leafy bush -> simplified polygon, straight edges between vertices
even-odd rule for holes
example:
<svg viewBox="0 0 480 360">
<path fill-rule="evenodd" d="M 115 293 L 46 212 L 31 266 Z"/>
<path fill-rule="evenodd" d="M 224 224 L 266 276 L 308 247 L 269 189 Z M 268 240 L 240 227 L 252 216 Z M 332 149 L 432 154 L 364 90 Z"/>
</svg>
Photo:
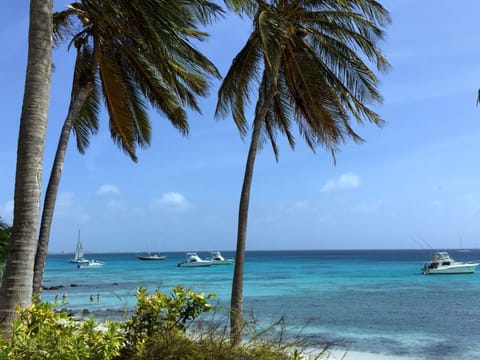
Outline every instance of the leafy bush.
<svg viewBox="0 0 480 360">
<path fill-rule="evenodd" d="M 37 303 L 24 310 L 18 309 L 19 317 L 14 321 L 12 333 L 7 342 L 0 337 L 0 359 L 12 359 L 19 360 L 23 359 L 36 360 L 50 359 L 54 360 L 77 359 L 107 360 L 119 355 L 122 344 L 122 337 L 119 331 L 119 323 L 106 321 L 104 325 L 98 324 L 93 318 L 80 322 L 68 317 L 66 313 L 56 311 L 54 305 L 46 303 Z"/>
<path fill-rule="evenodd" d="M 139 288 L 136 295 L 137 303 L 132 316 L 126 321 L 123 327 L 126 340 L 126 347 L 125 352 L 131 355 L 136 354 L 141 357 L 145 350 L 145 346 L 149 339 L 160 333 L 173 333 L 185 331 L 188 322 L 193 320 L 203 312 L 207 312 L 211 310 L 211 306 L 207 301 L 216 295 L 210 293 L 207 297 L 202 293 L 196 293 L 190 290 L 186 290 L 178 285 L 172 289 L 170 296 L 157 290 L 150 296 L 145 288 Z"/>
<path fill-rule="evenodd" d="M 249 339 L 239 346 L 231 346 L 227 327 L 218 328 L 218 322 L 197 322 L 198 327 L 187 329 L 188 325 L 202 313 L 210 311 L 212 306 L 207 302 L 214 294 L 205 295 L 176 286 L 169 295 L 157 291 L 149 295 L 144 287 L 137 290 L 137 304 L 131 317 L 122 324 L 115 322 L 98 323 L 92 318 L 80 321 L 70 318 L 65 311 L 57 311 L 55 307 L 66 303 L 51 304 L 45 303 L 37 303 L 24 310 L 18 309 L 19 317 L 13 324 L 13 330 L 8 340 L 0 339 L 0 360 L 64 360 L 68 359 L 111 360 L 291 360 L 303 359 L 296 350 L 298 344 L 284 342 L 283 335 L 270 337 L 266 336 L 277 324 L 259 333 L 250 333 Z M 308 359 L 319 359 L 312 356 Z"/>
</svg>

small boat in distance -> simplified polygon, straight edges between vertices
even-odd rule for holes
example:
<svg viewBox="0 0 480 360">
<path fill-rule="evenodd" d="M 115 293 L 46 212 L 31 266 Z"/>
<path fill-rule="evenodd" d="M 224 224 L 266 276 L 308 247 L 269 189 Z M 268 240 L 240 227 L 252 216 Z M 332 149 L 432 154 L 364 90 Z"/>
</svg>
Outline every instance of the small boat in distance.
<svg viewBox="0 0 480 360">
<path fill-rule="evenodd" d="M 82 244 L 80 240 L 80 229 L 78 232 L 78 238 L 76 247 L 75 254 L 74 258 L 71 259 L 67 262 L 71 263 L 75 263 L 79 264 L 86 263 L 89 261 L 84 257 L 83 247 Z"/>
<path fill-rule="evenodd" d="M 145 255 L 138 255 L 137 258 L 141 260 L 148 260 L 146 261 L 155 260 L 164 260 L 168 257 L 167 256 L 153 253 L 149 253 Z"/>
<path fill-rule="evenodd" d="M 220 251 L 215 251 L 211 252 L 211 258 L 207 259 L 213 261 L 213 265 L 233 264 L 235 260 L 233 259 L 235 258 L 229 258 L 225 259 L 222 255 Z"/>
<path fill-rule="evenodd" d="M 78 264 L 77 267 L 78 268 L 92 268 L 99 267 L 104 265 L 104 262 L 99 261 L 92 259 L 91 260 L 87 260 L 84 262 Z"/>
<path fill-rule="evenodd" d="M 179 267 L 196 267 L 211 266 L 214 262 L 209 260 L 204 260 L 199 257 L 196 252 L 190 252 L 186 254 L 186 259 L 182 262 L 177 265 Z"/>
<path fill-rule="evenodd" d="M 143 255 L 137 255 L 137 258 L 140 260 L 153 261 L 164 260 L 168 257 L 164 255 L 161 255 L 160 251 L 155 253 L 150 251 L 150 241 L 148 241 L 147 244 L 147 253 Z"/>
<path fill-rule="evenodd" d="M 80 229 L 78 232 L 78 238 L 76 247 L 75 256 L 74 258 L 69 260 L 68 262 L 71 263 L 76 263 L 78 268 L 96 267 L 104 265 L 104 262 L 99 261 L 91 259 L 91 260 L 86 259 L 84 256 L 83 248 L 82 244 L 80 240 Z"/>
<path fill-rule="evenodd" d="M 461 237 L 460 240 L 460 247 L 458 251 L 458 252 L 467 253 L 465 252 L 470 252 L 470 249 L 463 248 L 462 241 Z"/>
<path fill-rule="evenodd" d="M 466 262 L 458 262 L 451 258 L 447 251 L 439 251 L 434 254 L 431 259 L 429 263 L 424 265 L 421 272 L 425 275 L 436 274 L 467 274 L 474 273 L 479 263 Z"/>
</svg>

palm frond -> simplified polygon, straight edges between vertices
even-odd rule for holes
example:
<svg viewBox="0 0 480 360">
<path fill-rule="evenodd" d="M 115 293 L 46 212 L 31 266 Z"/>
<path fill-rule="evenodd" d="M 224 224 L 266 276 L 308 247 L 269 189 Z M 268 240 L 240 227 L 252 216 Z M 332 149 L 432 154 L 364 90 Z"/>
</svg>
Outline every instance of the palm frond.
<svg viewBox="0 0 480 360">
<path fill-rule="evenodd" d="M 135 152 L 135 143 L 136 137 L 135 132 L 136 128 L 132 118 L 133 114 L 129 103 L 130 97 L 129 90 L 126 83 L 122 77 L 122 71 L 119 63 L 115 62 L 114 49 L 106 44 L 96 44 L 95 51 L 99 64 L 99 73 L 101 81 L 103 97 L 109 114 L 110 122 L 110 130 L 112 138 L 117 145 L 124 151 L 135 161 L 137 160 Z"/>
<path fill-rule="evenodd" d="M 244 112 L 244 106 L 250 102 L 250 95 L 254 85 L 259 82 L 259 75 L 262 64 L 262 55 L 259 36 L 254 32 L 250 36 L 245 45 L 235 57 L 229 70 L 223 81 L 218 93 L 218 99 L 215 116 L 225 117 L 230 111 L 237 126 L 240 132 L 241 136 L 245 135 L 248 127 Z"/>
<path fill-rule="evenodd" d="M 262 143 L 269 138 L 275 155 L 278 160 L 277 131 L 286 136 L 291 147 L 295 147 L 295 140 L 291 132 L 291 122 L 296 121 L 301 136 L 313 151 L 319 146 L 323 146 L 334 155 L 340 145 L 349 138 L 357 142 L 363 141 L 350 124 L 350 116 L 360 124 L 366 119 L 378 125 L 383 125 L 383 119 L 367 106 L 373 103 L 381 103 L 382 98 L 378 90 L 378 79 L 365 60 L 376 66 L 379 71 L 387 70 L 389 65 L 377 44 L 384 38 L 383 27 L 390 22 L 389 13 L 375 0 L 296 0 L 298 1 L 258 2 L 255 15 L 251 16 L 254 24 L 254 34 L 257 38 L 257 63 L 253 64 L 255 71 L 263 67 L 264 75 L 278 81 L 275 95 L 271 103 L 266 103 L 269 81 L 262 82 L 259 87 L 256 108 L 256 119 L 259 110 L 268 107 L 265 117 Z M 253 75 L 258 79 L 258 74 L 249 69 L 244 69 L 235 60 L 222 85 L 217 106 L 217 113 L 231 111 L 236 123 L 246 124 L 242 115 L 248 94 L 241 93 L 247 88 L 238 86 L 238 79 L 231 79 L 230 74 L 242 74 L 250 79 L 244 83 L 252 84 Z M 274 63 L 278 58 L 281 63 Z"/>
<path fill-rule="evenodd" d="M 72 99 L 76 99 L 80 93 L 87 89 L 90 95 L 86 98 L 74 129 L 79 150 L 83 152 L 88 145 L 89 135 L 97 131 L 99 125 L 93 120 L 98 120 L 99 101 L 102 96 L 109 114 L 111 135 L 115 143 L 136 161 L 135 148 L 149 145 L 151 126 L 147 111 L 147 102 L 164 115 L 183 134 L 188 134 L 188 120 L 184 106 L 200 112 L 197 97 L 207 95 L 211 77 L 221 78 L 214 64 L 192 45 L 194 41 L 201 41 L 209 35 L 198 27 L 210 23 L 223 15 L 223 11 L 216 3 L 206 0 L 144 0 L 140 2 L 121 0 L 82 0 L 69 5 L 68 9 L 55 15 L 56 26 L 54 35 L 60 41 L 69 40 L 77 51 L 77 62 L 72 90 Z M 98 92 L 95 88 L 95 79 L 98 79 Z"/>
<path fill-rule="evenodd" d="M 241 16 L 253 17 L 254 15 L 257 11 L 259 5 L 257 4 L 261 1 L 249 0 L 224 0 L 224 2 L 228 8 L 234 11 L 240 15 Z"/>
<path fill-rule="evenodd" d="M 97 86 L 94 86 L 93 90 L 91 90 L 79 114 L 78 118 L 75 119 L 73 123 L 73 128 L 77 144 L 77 148 L 81 154 L 84 154 L 90 143 L 90 136 L 96 134 L 99 129 L 98 119 L 101 106 L 100 95 L 97 89 Z"/>
</svg>

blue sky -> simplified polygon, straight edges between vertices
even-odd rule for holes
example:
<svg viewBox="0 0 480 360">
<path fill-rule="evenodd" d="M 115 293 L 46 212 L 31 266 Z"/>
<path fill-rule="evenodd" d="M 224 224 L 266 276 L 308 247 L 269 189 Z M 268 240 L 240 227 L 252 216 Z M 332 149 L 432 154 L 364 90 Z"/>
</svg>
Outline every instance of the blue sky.
<svg viewBox="0 0 480 360">
<path fill-rule="evenodd" d="M 477 90 L 480 86 L 480 32 L 478 28 L 479 1 L 388 0 L 382 2 L 391 13 L 393 22 L 387 29 L 387 39 L 381 46 L 392 67 L 388 73 L 380 75 L 384 104 L 375 108 L 389 123 L 381 129 L 369 124 L 357 129 L 367 141 L 363 144 L 346 143 L 338 154 L 336 167 L 329 154 L 321 150 L 314 154 L 298 139 L 295 152 L 282 140 L 280 148 L 280 161 L 276 163 L 271 149 L 266 146 L 258 156 L 252 189 L 247 249 L 326 249 L 419 248 L 427 243 L 436 248 L 480 247 L 480 109 L 475 104 Z M 135 164 L 115 146 L 109 136 L 106 115 L 102 115 L 100 133 L 92 139 L 86 154 L 80 156 L 71 140 L 64 168 L 50 242 L 50 252 L 73 252 L 79 228 L 86 252 L 125 251 L 145 251 L 147 246 L 164 251 L 184 251 L 231 250 L 235 248 L 238 203 L 248 143 L 242 141 L 231 119 L 215 120 L 213 116 L 219 82 L 214 82 L 210 96 L 201 101 L 203 115 L 190 114 L 191 135 L 183 138 L 162 116 L 152 113 L 153 133 L 151 148 L 138 151 L 139 162 Z M 12 222 L 16 151 L 26 62 L 28 3 L 13 1 L 1 13 L 0 39 L 4 50 L 0 57 L 2 125 L 0 135 L 0 217 Z M 46 185 L 61 126 L 66 115 L 70 92 L 73 53 L 64 48 L 54 51 L 55 72 L 53 76 L 51 102 L 43 176 Z M 250 26 L 232 15 L 208 29 L 212 36 L 200 47 L 224 74 L 249 33 Z M 55 8 L 60 9 L 69 2 L 55 0 Z"/>
</svg>

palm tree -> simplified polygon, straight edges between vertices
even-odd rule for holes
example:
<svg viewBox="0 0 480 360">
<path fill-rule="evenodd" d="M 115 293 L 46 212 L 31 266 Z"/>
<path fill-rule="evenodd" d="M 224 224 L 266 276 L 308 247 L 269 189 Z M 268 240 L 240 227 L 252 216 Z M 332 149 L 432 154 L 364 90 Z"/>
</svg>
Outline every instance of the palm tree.
<svg viewBox="0 0 480 360">
<path fill-rule="evenodd" d="M 37 242 L 38 220 L 39 216 L 43 160 L 50 91 L 52 60 L 52 0 L 30 0 L 30 22 L 29 27 L 27 68 L 18 142 L 16 176 L 14 199 L 13 232 L 8 251 L 6 267 L 0 291 L 0 329 L 9 332 L 11 328 L 12 321 L 16 315 L 16 306 L 19 305 L 24 308 L 30 305 L 32 296 L 33 265 Z"/>
<path fill-rule="evenodd" d="M 41 290 L 44 268 L 56 198 L 70 134 L 73 130 L 76 136 L 78 150 L 83 154 L 89 143 L 89 136 L 97 131 L 100 99 L 104 100 L 109 115 L 110 131 L 114 142 L 136 162 L 136 147 L 146 147 L 150 141 L 150 121 L 147 111 L 147 102 L 165 116 L 185 136 L 188 132 L 188 124 L 185 106 L 200 112 L 196 97 L 206 95 L 208 87 L 207 78 L 211 76 L 219 77 L 218 71 L 210 61 L 192 46 L 192 40 L 202 40 L 207 34 L 197 29 L 199 25 L 209 22 L 221 13 L 221 9 L 210 1 L 174 0 L 131 1 L 127 0 L 83 0 L 70 5 L 68 9 L 54 14 L 55 38 L 59 42 L 71 37 L 70 43 L 77 51 L 69 111 L 63 126 L 45 198 L 35 264 L 34 293 L 39 294 Z"/>
<path fill-rule="evenodd" d="M 257 86 L 258 90 L 252 132 L 239 204 L 236 258 L 232 287 L 230 318 L 231 342 L 238 345 L 242 337 L 243 280 L 249 201 L 255 160 L 258 149 L 267 141 L 271 143 L 275 157 L 278 162 L 277 134 L 285 135 L 293 150 L 295 142 L 292 126 L 296 123 L 300 135 L 314 152 L 321 145 L 334 156 L 340 144 L 350 139 L 360 143 L 362 139 L 352 127 L 351 118 L 362 124 L 365 119 L 379 126 L 384 120 L 365 104 L 380 103 L 382 99 L 377 89 L 378 81 L 375 72 L 369 68 L 369 64 L 374 64 L 378 70 L 385 70 L 389 66 L 376 43 L 384 37 L 383 28 L 389 21 L 389 13 L 375 0 L 304 0 L 232 1 L 227 3 L 253 19 L 253 29 L 245 45 L 235 57 L 219 91 L 216 116 L 224 116 L 230 113 L 242 136 L 247 135 L 248 127 L 245 112 L 253 86 Z"/>
</svg>

